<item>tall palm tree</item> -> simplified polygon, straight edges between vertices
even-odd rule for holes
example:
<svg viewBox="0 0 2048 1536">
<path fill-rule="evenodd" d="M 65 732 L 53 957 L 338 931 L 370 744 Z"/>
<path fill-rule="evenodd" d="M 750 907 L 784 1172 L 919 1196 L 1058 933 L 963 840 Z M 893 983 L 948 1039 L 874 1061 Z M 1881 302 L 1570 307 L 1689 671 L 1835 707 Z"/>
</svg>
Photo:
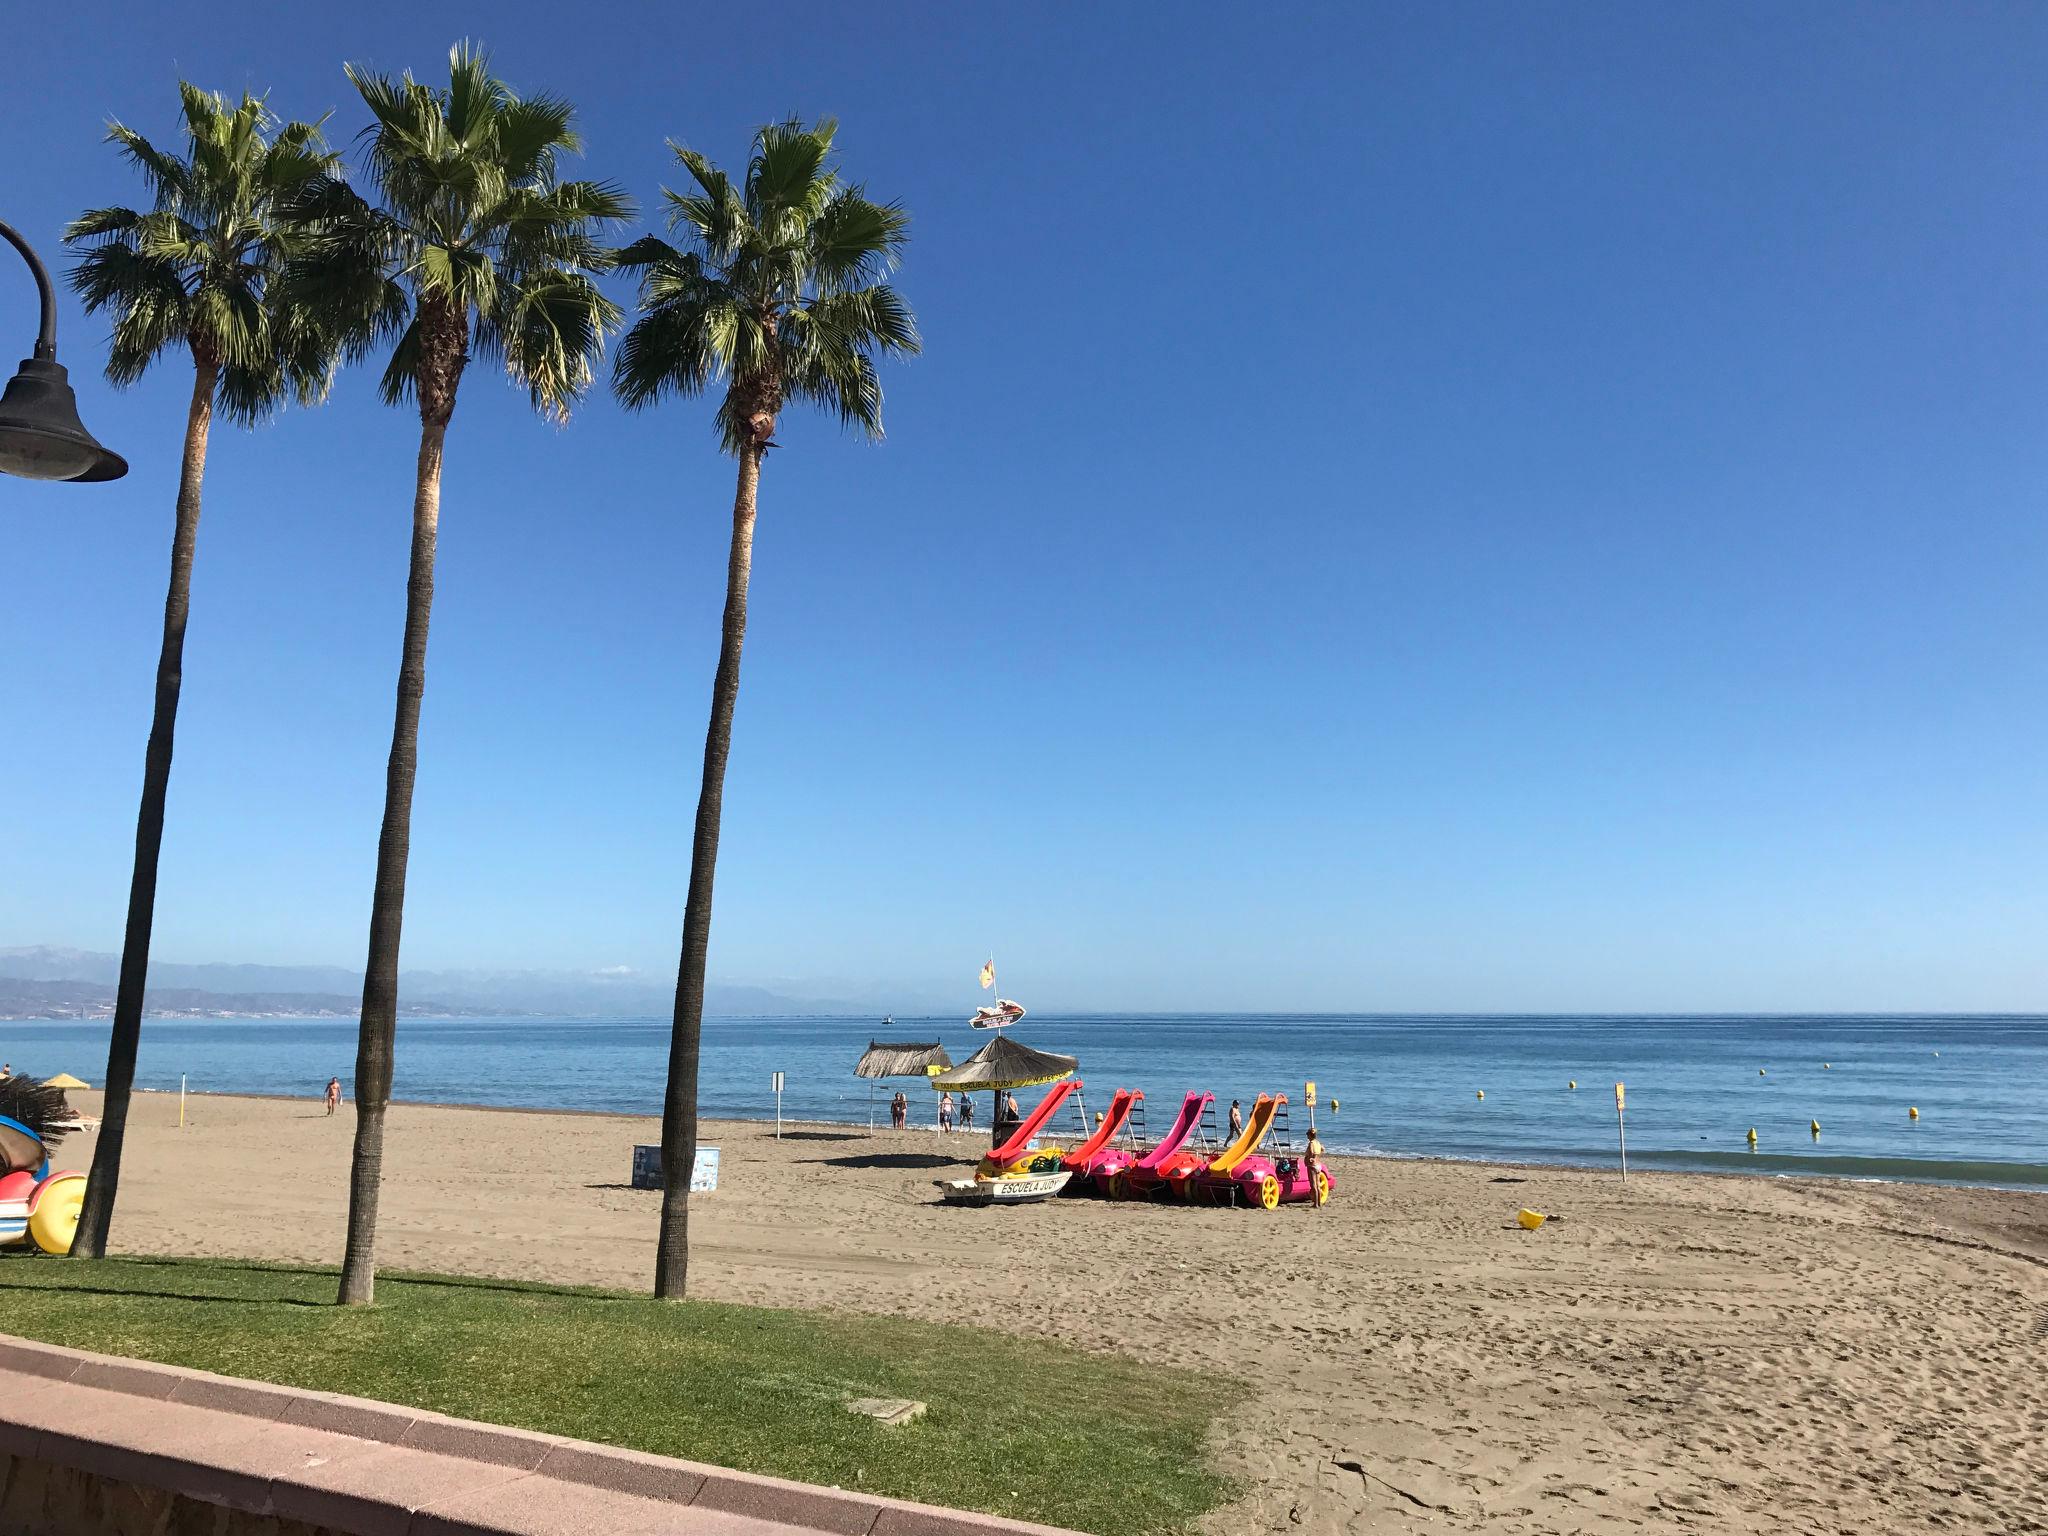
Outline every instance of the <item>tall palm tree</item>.
<svg viewBox="0 0 2048 1536">
<path fill-rule="evenodd" d="M 105 1083 L 103 1115 L 73 1253 L 97 1258 L 106 1252 L 115 1202 L 142 1017 L 204 474 L 214 414 L 252 426 L 293 396 L 309 404 L 323 397 L 337 356 L 332 338 L 282 300 L 281 278 L 289 252 L 305 232 L 292 209 L 336 170 L 316 123 L 278 123 L 261 98 L 246 94 L 233 107 L 220 95 L 180 83 L 185 155 L 163 151 L 128 126 L 110 124 L 108 139 L 147 182 L 154 202 L 146 212 L 114 206 L 88 211 L 70 224 L 64 238 L 79 256 L 69 277 L 89 312 L 109 311 L 114 321 L 106 376 L 125 387 L 173 348 L 188 354 L 195 369 L 185 428 L 153 717 L 146 755 L 122 956 Z"/>
<path fill-rule="evenodd" d="M 877 354 L 914 354 L 920 343 L 911 311 L 886 281 L 907 241 L 908 217 L 898 205 L 873 202 L 829 164 L 837 125 L 828 118 L 809 128 L 794 119 L 759 130 L 742 186 L 693 150 L 671 146 L 695 187 L 684 193 L 665 190 L 671 231 L 684 237 L 683 248 L 649 235 L 617 254 L 617 265 L 641 274 L 641 310 L 614 359 L 614 390 L 628 407 L 645 408 L 669 393 L 692 397 L 723 383 L 716 421 L 722 447 L 738 460 L 723 626 L 694 829 L 661 1142 L 664 1186 L 655 1282 L 657 1296 L 680 1299 L 687 1287 L 689 1185 L 697 1138 L 697 1086 L 707 954 L 724 782 L 739 684 L 761 467 L 784 406 L 793 400 L 824 406 L 855 431 L 877 440 L 882 433 Z"/>
<path fill-rule="evenodd" d="M 433 587 L 444 443 L 461 380 L 474 352 L 498 361 L 539 410 L 560 420 L 589 385 L 607 333 L 621 316 L 591 278 L 610 260 L 601 236 L 632 209 L 610 184 L 558 179 L 557 160 L 581 148 L 571 104 L 551 96 L 518 97 L 491 70 L 481 48 L 456 45 L 446 88 L 346 69 L 373 118 L 365 134 L 368 172 L 381 201 L 374 206 L 337 187 L 319 209 L 324 236 L 293 270 L 292 286 L 315 313 L 348 315 L 356 351 L 380 337 L 395 340 L 381 383 L 386 403 L 416 402 L 421 420 L 404 634 L 372 904 L 355 1081 L 357 1112 L 341 1302 L 371 1303 L 385 1115 L 391 1085 L 400 944 L 419 724 Z"/>
</svg>

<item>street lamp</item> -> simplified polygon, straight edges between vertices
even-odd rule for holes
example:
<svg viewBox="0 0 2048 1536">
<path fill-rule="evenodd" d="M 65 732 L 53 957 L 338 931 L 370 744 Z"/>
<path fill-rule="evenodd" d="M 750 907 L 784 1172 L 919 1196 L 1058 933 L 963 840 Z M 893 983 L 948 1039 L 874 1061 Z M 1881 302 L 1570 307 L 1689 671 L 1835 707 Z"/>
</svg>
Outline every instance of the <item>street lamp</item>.
<svg viewBox="0 0 2048 1536">
<path fill-rule="evenodd" d="M 35 278 L 40 302 L 40 329 L 32 358 L 25 360 L 0 397 L 0 472 L 41 480 L 72 481 L 109 481 L 126 475 L 126 459 L 100 445 L 81 423 L 65 369 L 55 361 L 56 303 L 49 275 L 31 247 L 14 228 L 0 221 L 0 235 L 20 252 Z"/>
</svg>

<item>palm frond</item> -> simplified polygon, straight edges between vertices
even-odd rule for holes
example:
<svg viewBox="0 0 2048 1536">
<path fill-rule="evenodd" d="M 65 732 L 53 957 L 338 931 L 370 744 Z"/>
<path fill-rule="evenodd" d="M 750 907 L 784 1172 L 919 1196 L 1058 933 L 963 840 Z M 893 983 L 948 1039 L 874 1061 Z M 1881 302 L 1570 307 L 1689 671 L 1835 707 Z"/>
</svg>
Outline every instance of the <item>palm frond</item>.
<svg viewBox="0 0 2048 1536">
<path fill-rule="evenodd" d="M 124 158 L 144 175 L 158 206 L 175 206 L 190 196 L 189 167 L 175 157 L 158 150 L 146 138 L 115 121 L 109 125 L 108 140 L 116 145 Z"/>
<path fill-rule="evenodd" d="M 544 95 L 509 101 L 500 110 L 496 125 L 498 151 L 510 177 L 517 181 L 552 182 L 558 155 L 581 153 L 582 143 L 573 126 L 574 106 L 558 97 Z"/>
<path fill-rule="evenodd" d="M 88 210 L 66 225 L 62 238 L 68 245 L 115 235 L 123 235 L 130 231 L 143 216 L 136 211 L 122 206 Z"/>
<path fill-rule="evenodd" d="M 780 243 L 800 237 L 803 229 L 820 213 L 835 191 L 836 177 L 825 167 L 837 126 L 831 118 L 810 129 L 794 119 L 764 127 L 758 132 L 745 181 L 745 202 L 753 218 L 773 242 Z"/>
<path fill-rule="evenodd" d="M 807 247 L 812 272 L 820 290 L 828 292 L 865 286 L 893 271 L 908 240 L 909 216 L 898 204 L 870 202 L 858 189 L 851 189 L 834 198 L 811 225 Z"/>
<path fill-rule="evenodd" d="M 409 320 L 397 337 L 390 357 L 380 379 L 379 394 L 384 404 L 396 406 L 415 398 L 419 367 L 423 355 L 417 316 Z"/>
<path fill-rule="evenodd" d="M 567 418 L 569 405 L 587 390 L 592 380 L 594 360 L 602 354 L 606 336 L 618 327 L 622 311 L 586 275 L 555 271 L 520 288 L 508 309 L 502 332 L 508 373 L 527 386 L 533 407 L 559 421 Z"/>
</svg>

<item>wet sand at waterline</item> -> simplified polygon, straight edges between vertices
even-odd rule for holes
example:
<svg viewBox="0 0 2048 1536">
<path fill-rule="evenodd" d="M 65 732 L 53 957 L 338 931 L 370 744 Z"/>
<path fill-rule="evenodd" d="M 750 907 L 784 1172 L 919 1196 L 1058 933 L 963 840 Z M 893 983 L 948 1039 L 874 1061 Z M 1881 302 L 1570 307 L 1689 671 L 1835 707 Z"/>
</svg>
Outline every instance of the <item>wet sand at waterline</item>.
<svg viewBox="0 0 2048 1536">
<path fill-rule="evenodd" d="M 1443 1531 L 2048 1532 L 2048 1195 L 1940 1187 L 1603 1172 L 1436 1162 L 1337 1159 L 1338 1199 L 1329 1209 L 1234 1210 L 1067 1201 L 997 1211 L 941 1207 L 932 1184 L 985 1142 L 855 1127 L 707 1124 L 723 1162 L 719 1194 L 693 1201 L 692 1291 L 718 1300 L 873 1311 L 989 1326 L 1215 1373 L 1245 1384 L 1219 1417 L 1215 1455 L 1245 1496 L 1206 1521 L 1211 1532 Z M 649 1284 L 659 1195 L 627 1188 L 632 1146 L 659 1134 L 646 1119 L 400 1105 L 390 1112 L 379 1258 L 385 1266 L 633 1287 Z M 317 1101 L 195 1097 L 180 1131 L 175 1094 L 137 1096 L 116 1229 L 118 1250 L 337 1263 L 342 1246 L 352 1112 L 326 1117 Z M 60 1166 L 87 1166 L 90 1136 L 63 1145 Z M 1537 1232 L 1513 1224 L 1522 1205 L 1551 1213 Z M 72 1095 L 90 1116 L 98 1095 Z"/>
</svg>

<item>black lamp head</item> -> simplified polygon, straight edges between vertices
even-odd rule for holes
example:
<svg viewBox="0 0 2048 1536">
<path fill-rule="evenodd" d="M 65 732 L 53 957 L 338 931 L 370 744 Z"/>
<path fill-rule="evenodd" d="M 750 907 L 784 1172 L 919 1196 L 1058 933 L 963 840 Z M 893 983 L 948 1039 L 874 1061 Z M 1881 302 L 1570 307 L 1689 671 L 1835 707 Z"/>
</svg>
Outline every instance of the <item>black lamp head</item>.
<svg viewBox="0 0 2048 1536">
<path fill-rule="evenodd" d="M 82 425 L 66 370 L 52 359 L 37 357 L 24 360 L 0 397 L 0 472 L 41 480 L 90 482 L 115 480 L 127 474 L 128 465 L 123 457 L 103 447 Z"/>
</svg>

